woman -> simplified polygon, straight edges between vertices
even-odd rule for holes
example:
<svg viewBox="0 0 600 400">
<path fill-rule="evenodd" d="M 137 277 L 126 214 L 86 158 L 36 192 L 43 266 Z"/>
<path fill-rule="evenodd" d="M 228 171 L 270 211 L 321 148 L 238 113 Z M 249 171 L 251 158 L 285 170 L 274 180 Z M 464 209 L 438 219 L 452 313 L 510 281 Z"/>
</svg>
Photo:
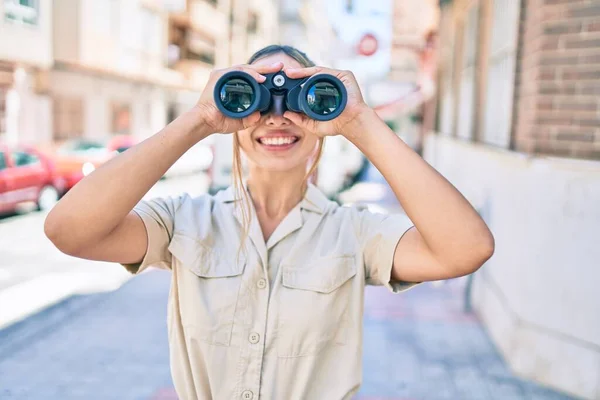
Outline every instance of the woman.
<svg viewBox="0 0 600 400">
<path fill-rule="evenodd" d="M 270 46 L 253 55 L 249 64 L 214 72 L 196 106 L 153 136 L 102 166 L 71 190 L 48 215 L 44 232 L 62 252 L 81 258 L 119 262 L 136 274 L 151 265 L 172 269 L 168 325 L 173 380 L 180 399 L 347 399 L 357 392 L 361 382 L 362 316 L 364 284 L 384 285 L 395 293 L 418 282 L 453 278 L 474 272 L 493 254 L 494 240 L 486 225 L 459 192 L 407 146 L 365 104 L 352 73 L 315 67 L 304 54 L 290 47 Z M 331 122 L 318 122 L 293 112 L 254 114 L 242 120 L 229 119 L 218 111 L 213 101 L 213 87 L 220 76 L 231 69 L 246 71 L 262 83 L 264 75 L 282 70 L 292 79 L 325 72 L 337 76 L 347 88 L 348 102 L 343 113 Z M 335 205 L 306 180 L 316 166 L 325 136 L 341 134 L 356 145 L 384 175 L 408 216 L 375 214 Z M 139 201 L 181 155 L 197 142 L 217 132 L 234 132 L 235 187 L 210 195 Z M 242 183 L 239 153 L 244 152 L 248 162 L 247 182 Z"/>
</svg>

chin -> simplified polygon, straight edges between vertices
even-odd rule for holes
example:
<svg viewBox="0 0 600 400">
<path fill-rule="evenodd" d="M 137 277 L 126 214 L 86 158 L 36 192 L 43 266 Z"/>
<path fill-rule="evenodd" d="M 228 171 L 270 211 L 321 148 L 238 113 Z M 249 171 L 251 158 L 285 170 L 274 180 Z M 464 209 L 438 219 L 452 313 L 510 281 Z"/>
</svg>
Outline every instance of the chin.
<svg viewBox="0 0 600 400">
<path fill-rule="evenodd" d="M 258 165 L 257 164 L 258 168 L 268 171 L 279 173 L 284 172 L 291 172 L 295 171 L 299 169 L 305 169 L 307 164 L 306 162 L 297 163 L 293 163 L 288 160 L 275 160 L 272 162 L 263 162 Z"/>
</svg>

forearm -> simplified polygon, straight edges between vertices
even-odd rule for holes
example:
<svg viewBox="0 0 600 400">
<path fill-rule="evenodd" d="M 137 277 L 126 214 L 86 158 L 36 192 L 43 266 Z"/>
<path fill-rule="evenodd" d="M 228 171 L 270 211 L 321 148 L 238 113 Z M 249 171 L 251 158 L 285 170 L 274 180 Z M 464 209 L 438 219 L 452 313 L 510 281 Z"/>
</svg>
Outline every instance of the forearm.
<svg viewBox="0 0 600 400">
<path fill-rule="evenodd" d="M 385 177 L 403 208 L 418 230 L 432 253 L 439 259 L 450 265 L 459 267 L 477 256 L 474 252 L 482 249 L 483 254 L 493 247 L 493 238 L 485 223 L 460 192 L 398 137 L 370 108 L 356 118 L 344 135 L 357 146 Z"/>
<path fill-rule="evenodd" d="M 202 118 L 198 110 L 193 109 L 180 117 L 156 134 L 125 152 L 110 160 L 80 182 L 67 193 L 52 210 L 46 220 L 45 229 L 49 238 L 68 242 L 66 247 L 77 247 L 103 238 L 113 230 L 174 163 L 181 156 L 192 146 L 210 133 L 203 127 Z"/>
</svg>

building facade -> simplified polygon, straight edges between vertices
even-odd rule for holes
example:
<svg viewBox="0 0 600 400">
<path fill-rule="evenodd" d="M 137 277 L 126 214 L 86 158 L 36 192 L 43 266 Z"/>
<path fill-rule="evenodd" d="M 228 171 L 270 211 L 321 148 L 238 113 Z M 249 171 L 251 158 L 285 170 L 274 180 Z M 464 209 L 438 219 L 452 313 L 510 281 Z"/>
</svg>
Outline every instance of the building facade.
<svg viewBox="0 0 600 400">
<path fill-rule="evenodd" d="M 0 3 L 0 138 L 9 143 L 17 143 L 22 137 L 32 141 L 38 135 L 47 136 L 50 130 L 46 123 L 51 113 L 51 103 L 40 89 L 44 84 L 45 72 L 52 66 L 53 60 L 52 31 L 53 25 L 52 16 L 52 2 L 48 0 L 23 1 L 5 0 Z"/>
<path fill-rule="evenodd" d="M 92 0 L 39 0 L 25 1 L 2 0 L 0 6 L 2 36 L 0 43 L 0 140 L 43 145 L 80 137 L 102 139 L 115 134 L 129 134 L 141 139 L 153 134 L 182 112 L 194 105 L 207 80 L 211 70 L 242 62 L 258 47 L 275 40 L 277 33 L 277 14 L 273 0 L 242 1 L 238 0 L 109 0 L 100 2 Z"/>
<path fill-rule="evenodd" d="M 440 63 L 437 124 L 437 134 L 428 136 L 425 145 L 425 158 L 457 186 L 485 218 L 496 237 L 496 254 L 473 278 L 471 299 L 496 344 L 514 371 L 526 377 L 582 398 L 600 399 L 600 315 L 596 285 L 600 280 L 598 234 L 600 223 L 600 104 L 599 100 L 600 46 L 600 4 L 594 1 L 486 0 L 443 1 L 440 29 Z"/>
</svg>

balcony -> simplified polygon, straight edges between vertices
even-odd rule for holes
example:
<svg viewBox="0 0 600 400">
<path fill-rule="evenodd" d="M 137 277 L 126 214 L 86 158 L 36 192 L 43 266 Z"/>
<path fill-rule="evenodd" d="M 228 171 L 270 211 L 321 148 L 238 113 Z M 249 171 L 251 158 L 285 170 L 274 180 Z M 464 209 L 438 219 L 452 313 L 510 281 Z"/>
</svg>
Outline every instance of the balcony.
<svg viewBox="0 0 600 400">
<path fill-rule="evenodd" d="M 209 2 L 205 0 L 191 0 L 189 3 L 189 13 L 190 23 L 193 29 L 201 32 L 210 37 L 215 39 L 224 36 L 226 33 L 229 22 L 226 14 Z"/>
<path fill-rule="evenodd" d="M 172 69 L 182 74 L 188 84 L 193 88 L 202 88 L 207 83 L 212 67 L 211 65 L 197 60 L 183 59 L 178 61 L 173 65 Z"/>
</svg>

